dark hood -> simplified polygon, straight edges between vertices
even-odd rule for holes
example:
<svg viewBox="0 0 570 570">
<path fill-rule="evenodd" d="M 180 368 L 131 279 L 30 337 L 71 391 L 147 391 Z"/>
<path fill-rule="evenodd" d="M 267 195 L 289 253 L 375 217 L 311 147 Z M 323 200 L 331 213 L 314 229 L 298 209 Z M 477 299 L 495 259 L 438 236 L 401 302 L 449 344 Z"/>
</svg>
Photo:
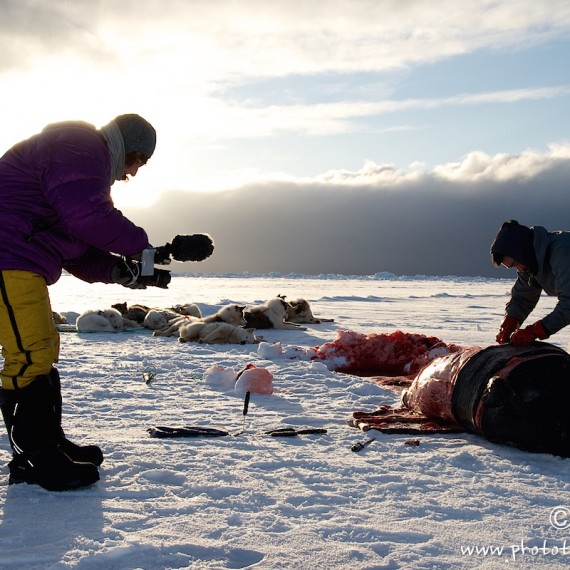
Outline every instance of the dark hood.
<svg viewBox="0 0 570 570">
<path fill-rule="evenodd" d="M 491 247 L 490 251 L 494 265 L 500 267 L 504 257 L 510 257 L 527 267 L 530 273 L 536 274 L 538 267 L 537 259 L 533 244 L 534 238 L 533 230 L 520 224 L 515 220 L 511 220 L 503 223 Z"/>
</svg>

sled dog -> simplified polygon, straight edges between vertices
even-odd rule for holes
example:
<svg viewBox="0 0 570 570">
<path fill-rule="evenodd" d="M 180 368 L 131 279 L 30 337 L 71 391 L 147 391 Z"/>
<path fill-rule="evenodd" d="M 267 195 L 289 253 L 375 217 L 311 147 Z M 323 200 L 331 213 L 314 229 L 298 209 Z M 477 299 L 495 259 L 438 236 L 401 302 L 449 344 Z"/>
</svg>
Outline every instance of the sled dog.
<svg viewBox="0 0 570 570">
<path fill-rule="evenodd" d="M 326 318 L 318 318 L 314 316 L 308 301 L 302 298 L 298 298 L 288 302 L 288 305 L 286 309 L 286 320 L 289 322 L 301 324 L 318 324 L 326 322 L 334 322 L 334 319 Z"/>
<path fill-rule="evenodd" d="M 88 310 L 84 312 L 77 318 L 76 325 L 78 332 L 116 332 L 124 329 L 137 323 L 124 320 L 121 314 L 117 309 L 111 308 L 103 310 Z"/>
<path fill-rule="evenodd" d="M 146 315 L 143 322 L 144 327 L 155 331 L 159 329 L 166 329 L 169 325 L 169 321 L 180 317 L 180 315 L 171 309 L 150 309 Z"/>
<path fill-rule="evenodd" d="M 54 323 L 57 325 L 67 324 L 67 321 L 66 316 L 55 311 L 52 311 L 52 316 L 54 320 Z"/>
<path fill-rule="evenodd" d="M 144 305 L 137 304 L 128 306 L 126 302 L 122 303 L 117 303 L 111 306 L 118 310 L 124 318 L 127 318 L 138 323 L 142 325 L 144 321 L 144 319 L 150 308 Z"/>
<path fill-rule="evenodd" d="M 221 308 L 214 314 L 200 318 L 196 318 L 189 315 L 182 316 L 169 320 L 167 327 L 153 331 L 153 336 L 177 336 L 181 327 L 194 322 L 213 323 L 228 323 L 235 326 L 241 326 L 246 324 L 243 314 L 245 306 L 234 304 L 230 304 Z"/>
<path fill-rule="evenodd" d="M 197 318 L 201 318 L 202 316 L 200 309 L 197 304 L 193 303 L 185 304 L 182 305 L 178 304 L 172 307 L 172 310 L 181 315 L 185 316 L 189 316 Z"/>
<path fill-rule="evenodd" d="M 172 319 L 178 315 L 188 315 L 200 318 L 201 314 L 199 307 L 195 304 L 190 304 L 176 305 L 170 308 L 160 309 L 162 308 L 151 308 L 147 306 L 137 304 L 129 305 L 125 302 L 112 305 L 112 307 L 117 309 L 126 318 L 135 321 L 144 326 L 144 320 L 150 311 L 166 311 L 166 316 L 171 315 Z M 162 323 L 165 321 L 159 317 L 153 316 L 157 323 Z M 149 323 L 153 323 L 153 317 L 149 317 Z M 151 325 L 146 328 L 153 328 Z"/>
<path fill-rule="evenodd" d="M 261 329 L 287 329 L 306 330 L 306 328 L 294 323 L 288 322 L 286 320 L 287 303 L 283 298 L 279 296 L 269 300 L 264 304 L 251 307 L 244 310 L 244 315 L 246 322 L 246 326 L 250 328 Z"/>
<path fill-rule="evenodd" d="M 225 322 L 216 322 L 206 323 L 202 321 L 198 321 L 181 326 L 179 332 L 179 342 L 185 342 L 196 341 L 200 343 L 217 344 L 254 344 L 259 343 L 259 339 L 256 338 L 252 329 L 239 327 Z"/>
</svg>

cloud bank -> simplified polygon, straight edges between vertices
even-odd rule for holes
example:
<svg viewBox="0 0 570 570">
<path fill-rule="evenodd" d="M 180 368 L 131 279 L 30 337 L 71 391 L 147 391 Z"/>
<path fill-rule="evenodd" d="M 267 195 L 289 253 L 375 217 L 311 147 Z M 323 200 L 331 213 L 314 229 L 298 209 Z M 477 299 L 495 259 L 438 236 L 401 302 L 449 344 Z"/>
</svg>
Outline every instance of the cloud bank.
<svg viewBox="0 0 570 570">
<path fill-rule="evenodd" d="M 206 194 L 180 191 L 166 193 L 152 208 L 124 211 L 134 221 L 146 228 L 154 244 L 159 245 L 168 241 L 177 233 L 209 232 L 216 241 L 216 250 L 210 260 L 197 264 L 173 264 L 173 271 L 224 273 L 232 272 L 372 275 L 379 272 L 390 272 L 400 275 L 451 275 L 507 277 L 513 273 L 494 269 L 490 262 L 489 247 L 502 222 L 512 218 L 528 226 L 541 225 L 551 230 L 570 228 L 570 145 L 559 145 L 542 154 L 531 151 L 515 156 L 471 153 L 460 162 L 441 166 L 430 172 L 423 172 L 421 168 L 399 171 L 391 167 L 368 163 L 358 172 L 330 172 L 312 180 L 268 180 L 229 191 Z"/>
</svg>

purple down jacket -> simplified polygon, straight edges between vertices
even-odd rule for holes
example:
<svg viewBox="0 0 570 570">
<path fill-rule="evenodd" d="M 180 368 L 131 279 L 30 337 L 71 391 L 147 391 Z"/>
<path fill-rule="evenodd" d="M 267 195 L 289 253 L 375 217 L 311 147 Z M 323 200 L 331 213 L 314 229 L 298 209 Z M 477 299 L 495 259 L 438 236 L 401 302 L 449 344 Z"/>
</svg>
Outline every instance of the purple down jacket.
<svg viewBox="0 0 570 570">
<path fill-rule="evenodd" d="M 146 232 L 125 217 L 114 207 L 110 194 L 111 167 L 109 154 L 105 140 L 92 125 L 81 122 L 68 122 L 49 125 L 40 133 L 15 145 L 0 160 L 0 270 L 22 270 L 34 272 L 44 277 L 48 285 L 58 280 L 63 268 L 85 281 L 111 282 L 111 271 L 117 260 L 111 253 L 123 255 L 136 255 L 149 245 Z"/>
</svg>

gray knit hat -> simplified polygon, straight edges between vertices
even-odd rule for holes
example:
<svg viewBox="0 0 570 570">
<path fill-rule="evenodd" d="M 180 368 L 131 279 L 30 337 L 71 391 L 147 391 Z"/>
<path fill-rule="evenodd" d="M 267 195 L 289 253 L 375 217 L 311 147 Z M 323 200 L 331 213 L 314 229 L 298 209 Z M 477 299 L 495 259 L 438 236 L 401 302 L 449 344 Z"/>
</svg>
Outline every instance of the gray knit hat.
<svg viewBox="0 0 570 570">
<path fill-rule="evenodd" d="M 144 154 L 147 159 L 151 157 L 154 151 L 156 144 L 156 132 L 152 125 L 142 117 L 137 114 L 125 114 L 116 117 L 114 121 L 117 125 L 123 138 L 125 150 L 125 155 L 131 152 L 140 152 Z"/>
</svg>

